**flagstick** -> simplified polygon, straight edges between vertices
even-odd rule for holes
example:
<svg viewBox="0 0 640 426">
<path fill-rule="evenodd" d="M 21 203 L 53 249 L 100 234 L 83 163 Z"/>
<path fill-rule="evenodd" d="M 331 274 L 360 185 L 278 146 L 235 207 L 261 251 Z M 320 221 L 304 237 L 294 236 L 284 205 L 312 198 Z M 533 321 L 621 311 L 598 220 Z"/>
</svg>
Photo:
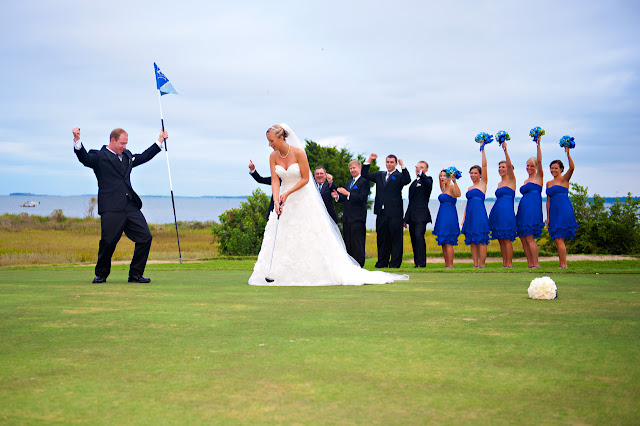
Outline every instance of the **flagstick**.
<svg viewBox="0 0 640 426">
<path fill-rule="evenodd" d="M 167 145 L 166 139 L 164 139 L 164 145 L 167 163 L 169 178 L 173 210 L 175 227 L 179 252 L 179 256 L 180 264 L 182 264 L 182 261 L 180 245 L 178 230 L 176 213 L 174 197 L 169 161 Z M 158 94 L 162 129 L 163 133 L 165 130 L 164 126 L 162 109 L 161 104 L 161 94 L 159 89 Z"/>
</svg>

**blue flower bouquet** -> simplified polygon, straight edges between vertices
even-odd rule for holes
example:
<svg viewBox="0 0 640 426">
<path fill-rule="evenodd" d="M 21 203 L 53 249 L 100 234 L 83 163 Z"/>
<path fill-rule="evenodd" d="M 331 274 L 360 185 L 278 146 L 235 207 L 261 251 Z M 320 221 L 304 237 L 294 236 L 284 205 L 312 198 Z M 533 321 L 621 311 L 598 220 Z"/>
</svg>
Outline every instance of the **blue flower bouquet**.
<svg viewBox="0 0 640 426">
<path fill-rule="evenodd" d="M 499 144 L 500 145 L 506 141 L 510 140 L 510 135 L 506 132 L 502 130 L 498 132 L 497 131 L 495 138 L 496 140 Z"/>
<path fill-rule="evenodd" d="M 533 139 L 535 142 L 539 136 L 545 135 L 545 130 L 540 127 L 534 127 L 534 128 L 530 130 L 530 135 Z"/>
<path fill-rule="evenodd" d="M 449 177 L 455 176 L 456 179 L 460 179 L 462 177 L 462 173 L 456 168 L 452 166 L 445 170 L 445 174 L 448 178 Z"/>
<path fill-rule="evenodd" d="M 478 134 L 477 134 L 475 138 L 476 142 L 481 144 L 480 151 L 482 151 L 483 150 L 485 145 L 491 143 L 493 140 L 493 136 L 488 134 L 489 133 L 482 132 Z"/>
<path fill-rule="evenodd" d="M 571 149 L 575 148 L 575 144 L 574 137 L 571 137 L 567 135 L 564 135 L 560 140 L 560 146 L 563 147 L 568 147 Z"/>
</svg>

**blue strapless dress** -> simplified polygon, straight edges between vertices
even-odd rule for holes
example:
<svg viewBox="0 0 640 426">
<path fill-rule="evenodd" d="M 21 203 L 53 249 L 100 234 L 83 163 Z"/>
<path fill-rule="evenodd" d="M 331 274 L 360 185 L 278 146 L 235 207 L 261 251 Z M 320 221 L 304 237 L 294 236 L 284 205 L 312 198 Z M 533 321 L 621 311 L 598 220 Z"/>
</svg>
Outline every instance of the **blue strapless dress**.
<svg viewBox="0 0 640 426">
<path fill-rule="evenodd" d="M 516 237 L 516 219 L 514 207 L 514 203 L 515 191 L 506 186 L 497 189 L 495 193 L 496 197 L 496 201 L 489 215 L 489 227 L 491 231 L 491 239 L 507 239 L 514 241 Z"/>
<path fill-rule="evenodd" d="M 457 199 L 447 194 L 441 194 L 437 197 L 440 204 L 432 234 L 436 236 L 437 243 L 441 246 L 444 244 L 458 245 L 458 239 L 460 231 L 456 206 Z"/>
<path fill-rule="evenodd" d="M 467 202 L 465 218 L 461 233 L 465 235 L 465 245 L 476 244 L 489 244 L 489 232 L 490 232 L 486 209 L 484 202 L 485 198 L 485 194 L 481 190 L 474 188 L 466 193 Z"/>
<path fill-rule="evenodd" d="M 520 187 L 520 191 L 523 195 L 519 203 L 516 218 L 518 236 L 521 237 L 532 235 L 536 238 L 540 237 L 544 224 L 542 210 L 542 201 L 541 197 L 542 187 L 532 182 L 530 182 Z"/>
<path fill-rule="evenodd" d="M 569 239 L 573 239 L 575 235 L 575 231 L 578 227 L 575 217 L 574 211 L 570 200 L 568 196 L 569 189 L 559 185 L 554 185 L 546 189 L 546 193 L 550 200 L 549 208 L 548 227 L 549 234 L 552 239 L 558 238 Z"/>
</svg>

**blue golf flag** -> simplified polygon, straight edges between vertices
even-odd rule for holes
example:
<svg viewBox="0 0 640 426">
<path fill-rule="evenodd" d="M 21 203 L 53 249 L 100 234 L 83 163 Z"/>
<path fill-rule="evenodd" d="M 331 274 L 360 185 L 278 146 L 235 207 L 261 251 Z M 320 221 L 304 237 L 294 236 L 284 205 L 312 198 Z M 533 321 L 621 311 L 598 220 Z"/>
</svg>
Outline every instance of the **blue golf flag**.
<svg viewBox="0 0 640 426">
<path fill-rule="evenodd" d="M 161 71 L 155 62 L 154 63 L 155 72 L 156 76 L 157 88 L 159 90 L 161 95 L 170 94 L 178 94 L 177 90 L 173 86 L 166 77 Z"/>
</svg>

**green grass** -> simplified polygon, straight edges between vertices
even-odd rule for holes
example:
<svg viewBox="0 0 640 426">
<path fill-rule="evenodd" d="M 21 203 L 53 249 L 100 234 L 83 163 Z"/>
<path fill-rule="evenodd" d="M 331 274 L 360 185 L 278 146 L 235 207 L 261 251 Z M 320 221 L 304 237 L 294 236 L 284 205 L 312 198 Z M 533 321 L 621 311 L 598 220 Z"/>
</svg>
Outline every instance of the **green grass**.
<svg viewBox="0 0 640 426">
<path fill-rule="evenodd" d="M 149 265 L 147 273 L 153 280 L 150 285 L 126 284 L 127 266 L 116 266 L 106 285 L 91 285 L 92 267 L 13 267 L 0 269 L 0 422 L 5 423 L 269 423 L 515 423 L 630 424 L 638 422 L 640 387 L 640 283 L 638 261 L 574 262 L 568 271 L 560 271 L 552 261 L 536 272 L 520 266 L 506 272 L 493 263 L 481 272 L 460 263 L 453 272 L 431 264 L 420 273 L 405 265 L 411 281 L 379 286 L 298 288 L 259 288 L 246 285 L 253 259 L 220 260 L 205 263 Z M 558 284 L 560 298 L 553 301 L 532 301 L 526 295 L 531 278 L 549 274 Z"/>
</svg>

